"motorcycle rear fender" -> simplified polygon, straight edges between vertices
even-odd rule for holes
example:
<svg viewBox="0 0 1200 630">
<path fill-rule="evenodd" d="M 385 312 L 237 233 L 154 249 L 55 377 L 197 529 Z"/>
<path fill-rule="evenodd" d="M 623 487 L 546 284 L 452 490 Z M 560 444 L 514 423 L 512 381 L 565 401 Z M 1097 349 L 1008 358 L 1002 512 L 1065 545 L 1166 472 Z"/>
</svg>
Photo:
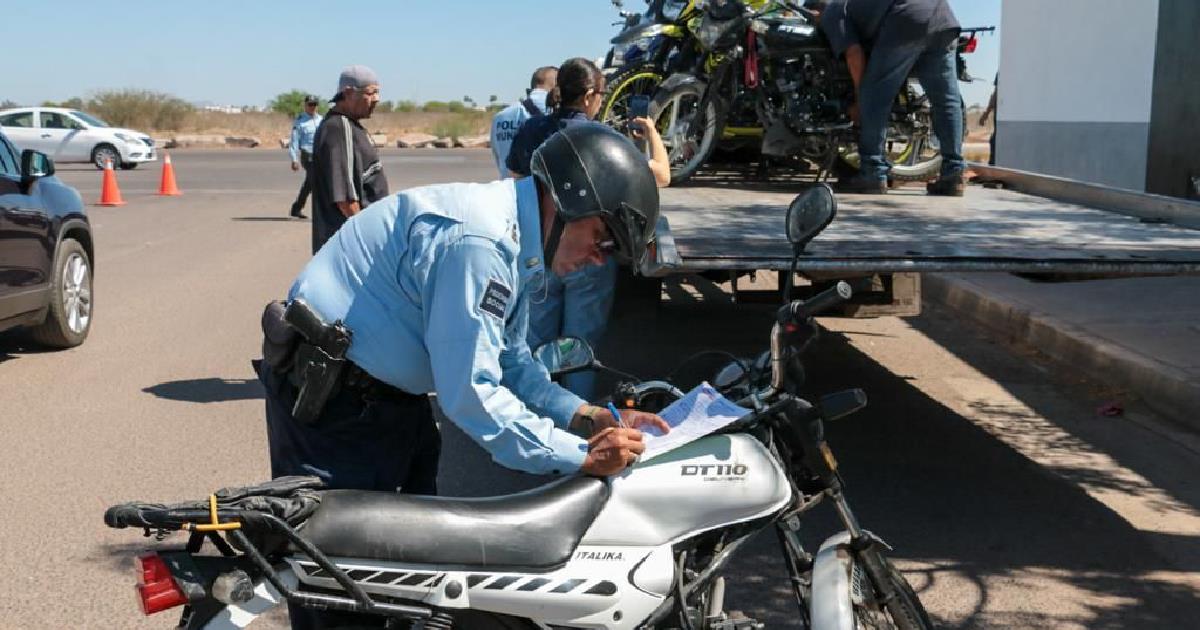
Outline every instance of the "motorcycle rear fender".
<svg viewBox="0 0 1200 630">
<path fill-rule="evenodd" d="M 214 616 L 201 626 L 195 626 L 196 630 L 240 630 L 246 628 L 259 617 L 286 600 L 264 577 L 259 577 L 255 582 L 252 599 L 244 603 L 227 605 Z M 279 577 L 289 589 L 295 589 L 298 585 L 298 580 L 291 567 L 277 567 L 276 571 Z M 194 626 L 188 625 L 189 630 Z"/>
<path fill-rule="evenodd" d="M 811 613 L 811 630 L 854 630 L 856 625 L 853 610 L 850 578 L 856 558 L 852 549 L 849 531 L 844 531 L 830 537 L 823 542 L 815 557 L 812 574 Z M 864 533 L 885 548 L 889 548 L 885 542 L 872 533 Z"/>
</svg>

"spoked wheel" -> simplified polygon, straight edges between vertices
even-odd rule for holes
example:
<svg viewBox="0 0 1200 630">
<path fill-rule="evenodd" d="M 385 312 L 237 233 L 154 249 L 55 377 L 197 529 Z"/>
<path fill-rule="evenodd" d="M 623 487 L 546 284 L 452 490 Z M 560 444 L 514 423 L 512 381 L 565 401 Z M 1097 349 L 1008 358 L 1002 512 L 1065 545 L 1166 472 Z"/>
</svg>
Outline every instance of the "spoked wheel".
<svg viewBox="0 0 1200 630">
<path fill-rule="evenodd" d="M 904 103 L 905 99 L 912 99 L 918 103 L 913 119 L 902 124 L 894 124 L 889 127 L 884 149 L 888 160 L 893 165 L 890 174 L 891 178 L 898 181 L 927 181 L 937 176 L 940 171 L 942 158 L 936 138 L 932 132 L 932 120 L 928 104 L 923 97 L 902 93 L 900 107 L 905 107 Z M 857 145 L 843 145 L 839 151 L 842 160 L 857 171 L 860 166 L 860 159 Z"/>
<path fill-rule="evenodd" d="M 855 563 L 850 577 L 851 583 L 851 602 L 853 606 L 856 630 L 932 630 L 934 627 L 917 595 L 909 583 L 887 558 L 881 557 L 894 597 L 891 601 L 883 601 L 883 597 L 879 590 L 875 588 L 861 563 Z"/>
<path fill-rule="evenodd" d="M 663 76 L 655 66 L 647 64 L 618 71 L 608 82 L 608 89 L 598 117 L 600 121 L 621 131 L 628 118 L 629 97 L 637 95 L 652 96 L 663 81 Z"/>
<path fill-rule="evenodd" d="M 691 83 L 676 86 L 668 90 L 659 90 L 651 103 L 650 115 L 661 135 L 670 159 L 671 184 L 676 185 L 693 177 L 709 159 L 720 136 L 720 117 L 716 102 L 712 99 L 704 100 L 704 86 Z"/>
</svg>

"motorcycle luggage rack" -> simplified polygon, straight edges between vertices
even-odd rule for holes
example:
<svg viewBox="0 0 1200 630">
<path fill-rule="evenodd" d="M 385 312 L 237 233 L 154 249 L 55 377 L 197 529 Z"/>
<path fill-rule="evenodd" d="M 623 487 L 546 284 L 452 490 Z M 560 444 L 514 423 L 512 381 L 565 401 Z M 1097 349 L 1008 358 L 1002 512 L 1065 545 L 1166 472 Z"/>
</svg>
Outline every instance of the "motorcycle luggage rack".
<svg viewBox="0 0 1200 630">
<path fill-rule="evenodd" d="M 426 621 L 435 618 L 435 612 L 429 608 L 376 601 L 357 583 L 315 546 L 279 517 L 269 513 L 237 511 L 236 515 L 244 526 L 249 521 L 256 525 L 260 523 L 268 530 L 283 534 L 291 543 L 334 579 L 352 597 L 305 592 L 289 587 L 283 580 L 270 562 L 245 534 L 245 527 L 223 532 L 244 552 L 272 586 L 290 603 L 317 610 L 331 610 L 378 615 L 399 618 L 410 621 Z"/>
</svg>

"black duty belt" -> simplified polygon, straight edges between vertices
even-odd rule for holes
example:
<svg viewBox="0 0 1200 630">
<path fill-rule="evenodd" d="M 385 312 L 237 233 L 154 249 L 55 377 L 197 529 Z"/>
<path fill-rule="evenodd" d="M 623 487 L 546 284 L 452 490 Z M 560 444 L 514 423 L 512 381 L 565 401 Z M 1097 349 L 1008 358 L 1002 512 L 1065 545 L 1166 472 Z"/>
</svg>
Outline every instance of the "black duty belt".
<svg viewBox="0 0 1200 630">
<path fill-rule="evenodd" d="M 372 376 L 353 362 L 349 362 L 343 373 L 341 385 L 346 390 L 360 394 L 365 398 L 370 398 L 400 402 L 408 402 L 426 398 L 428 396 L 410 393 L 386 383 Z"/>
</svg>

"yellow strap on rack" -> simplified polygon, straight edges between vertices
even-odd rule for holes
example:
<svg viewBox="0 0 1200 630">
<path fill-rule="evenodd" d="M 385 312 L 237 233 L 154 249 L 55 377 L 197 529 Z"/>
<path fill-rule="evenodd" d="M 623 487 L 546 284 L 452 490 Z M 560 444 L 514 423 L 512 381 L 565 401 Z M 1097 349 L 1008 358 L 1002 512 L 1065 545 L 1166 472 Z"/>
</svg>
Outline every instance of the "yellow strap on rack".
<svg viewBox="0 0 1200 630">
<path fill-rule="evenodd" d="M 185 524 L 184 529 L 187 529 L 199 532 L 226 531 L 238 529 L 242 526 L 240 522 L 234 522 L 220 523 L 218 519 L 217 508 L 217 499 L 215 494 L 210 494 L 209 502 L 211 523 L 205 524 Z"/>
</svg>

